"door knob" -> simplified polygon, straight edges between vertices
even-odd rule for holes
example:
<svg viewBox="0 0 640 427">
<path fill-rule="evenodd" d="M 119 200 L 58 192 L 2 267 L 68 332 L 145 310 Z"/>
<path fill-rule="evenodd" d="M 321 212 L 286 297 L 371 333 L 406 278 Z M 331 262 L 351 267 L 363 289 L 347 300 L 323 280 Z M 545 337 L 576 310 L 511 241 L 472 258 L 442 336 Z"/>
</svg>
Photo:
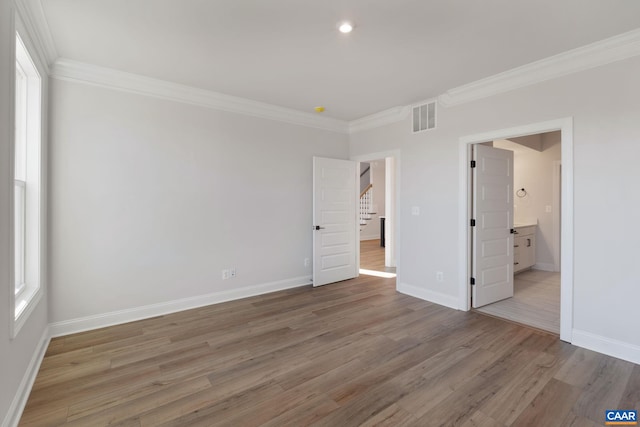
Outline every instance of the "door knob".
<svg viewBox="0 0 640 427">
<path fill-rule="evenodd" d="M 314 230 L 318 230 L 325 229 L 325 227 L 322 227 L 318 225 L 314 226 L 313 227 Z"/>
</svg>

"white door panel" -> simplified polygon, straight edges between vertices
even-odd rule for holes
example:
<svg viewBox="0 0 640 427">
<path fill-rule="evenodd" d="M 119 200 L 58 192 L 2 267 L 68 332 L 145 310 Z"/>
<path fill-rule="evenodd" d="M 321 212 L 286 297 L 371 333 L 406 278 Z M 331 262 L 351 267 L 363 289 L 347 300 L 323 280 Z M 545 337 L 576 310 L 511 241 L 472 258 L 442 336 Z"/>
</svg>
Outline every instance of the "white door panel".
<svg viewBox="0 0 640 427">
<path fill-rule="evenodd" d="M 313 211 L 314 231 L 313 244 L 314 248 L 313 257 L 313 285 L 318 286 L 352 278 L 357 276 L 357 187 L 358 175 L 356 162 L 343 160 L 314 157 L 313 186 L 314 190 L 313 201 Z"/>
<path fill-rule="evenodd" d="M 513 296 L 513 235 L 511 231 L 513 224 L 513 152 L 476 144 L 471 152 L 477 166 L 473 169 L 473 217 L 476 223 L 472 230 L 472 276 L 475 281 L 472 294 L 474 308 L 480 307 Z"/>
</svg>

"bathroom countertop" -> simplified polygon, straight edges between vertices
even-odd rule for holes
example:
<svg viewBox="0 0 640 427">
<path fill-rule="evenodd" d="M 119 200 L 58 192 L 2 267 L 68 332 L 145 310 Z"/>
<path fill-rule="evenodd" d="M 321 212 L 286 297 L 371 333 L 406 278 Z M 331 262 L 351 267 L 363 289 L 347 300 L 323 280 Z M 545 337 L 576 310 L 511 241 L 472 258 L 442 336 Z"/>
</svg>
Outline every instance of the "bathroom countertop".
<svg viewBox="0 0 640 427">
<path fill-rule="evenodd" d="M 537 222 L 523 222 L 521 223 L 514 223 L 514 228 L 528 227 L 531 226 L 537 226 Z"/>
</svg>

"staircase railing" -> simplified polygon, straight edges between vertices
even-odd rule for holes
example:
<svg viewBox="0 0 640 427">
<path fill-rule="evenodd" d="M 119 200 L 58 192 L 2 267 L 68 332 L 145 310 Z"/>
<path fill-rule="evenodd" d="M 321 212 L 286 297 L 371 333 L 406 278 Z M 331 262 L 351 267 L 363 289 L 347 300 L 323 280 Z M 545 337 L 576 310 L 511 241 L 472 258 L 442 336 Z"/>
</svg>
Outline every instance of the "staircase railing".
<svg viewBox="0 0 640 427">
<path fill-rule="evenodd" d="M 361 192 L 365 191 L 367 186 L 371 183 L 371 168 L 370 166 L 366 166 L 366 167 L 360 174 L 360 188 Z"/>
<path fill-rule="evenodd" d="M 360 202 L 359 215 L 360 225 L 362 226 L 366 225 L 368 221 L 372 219 L 371 214 L 373 214 L 372 210 L 373 196 L 373 185 L 369 184 L 360 194 Z"/>
</svg>

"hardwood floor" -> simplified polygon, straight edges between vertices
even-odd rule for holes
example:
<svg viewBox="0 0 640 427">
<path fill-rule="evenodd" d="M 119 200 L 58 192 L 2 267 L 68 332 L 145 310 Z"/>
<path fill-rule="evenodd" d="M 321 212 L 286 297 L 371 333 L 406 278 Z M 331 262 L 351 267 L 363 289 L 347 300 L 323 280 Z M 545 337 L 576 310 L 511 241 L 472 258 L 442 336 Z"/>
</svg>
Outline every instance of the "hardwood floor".
<svg viewBox="0 0 640 427">
<path fill-rule="evenodd" d="M 395 292 L 395 280 L 362 275 L 357 279 L 316 288 L 304 287 L 187 311 L 93 331 L 52 339 L 20 423 L 24 426 L 219 426 L 441 426 L 603 426 L 605 409 L 640 409 L 640 366 L 569 345 L 548 334 L 477 313 L 456 311 Z"/>
<path fill-rule="evenodd" d="M 385 267 L 385 248 L 380 246 L 380 239 L 374 240 L 364 240 L 360 242 L 360 269 L 366 269 L 375 271 L 396 273 L 396 267 Z"/>
<path fill-rule="evenodd" d="M 514 275 L 514 296 L 510 298 L 479 308 L 478 311 L 498 317 L 514 321 L 557 334 L 560 334 L 560 273 L 537 270 L 530 270 Z"/>
</svg>

